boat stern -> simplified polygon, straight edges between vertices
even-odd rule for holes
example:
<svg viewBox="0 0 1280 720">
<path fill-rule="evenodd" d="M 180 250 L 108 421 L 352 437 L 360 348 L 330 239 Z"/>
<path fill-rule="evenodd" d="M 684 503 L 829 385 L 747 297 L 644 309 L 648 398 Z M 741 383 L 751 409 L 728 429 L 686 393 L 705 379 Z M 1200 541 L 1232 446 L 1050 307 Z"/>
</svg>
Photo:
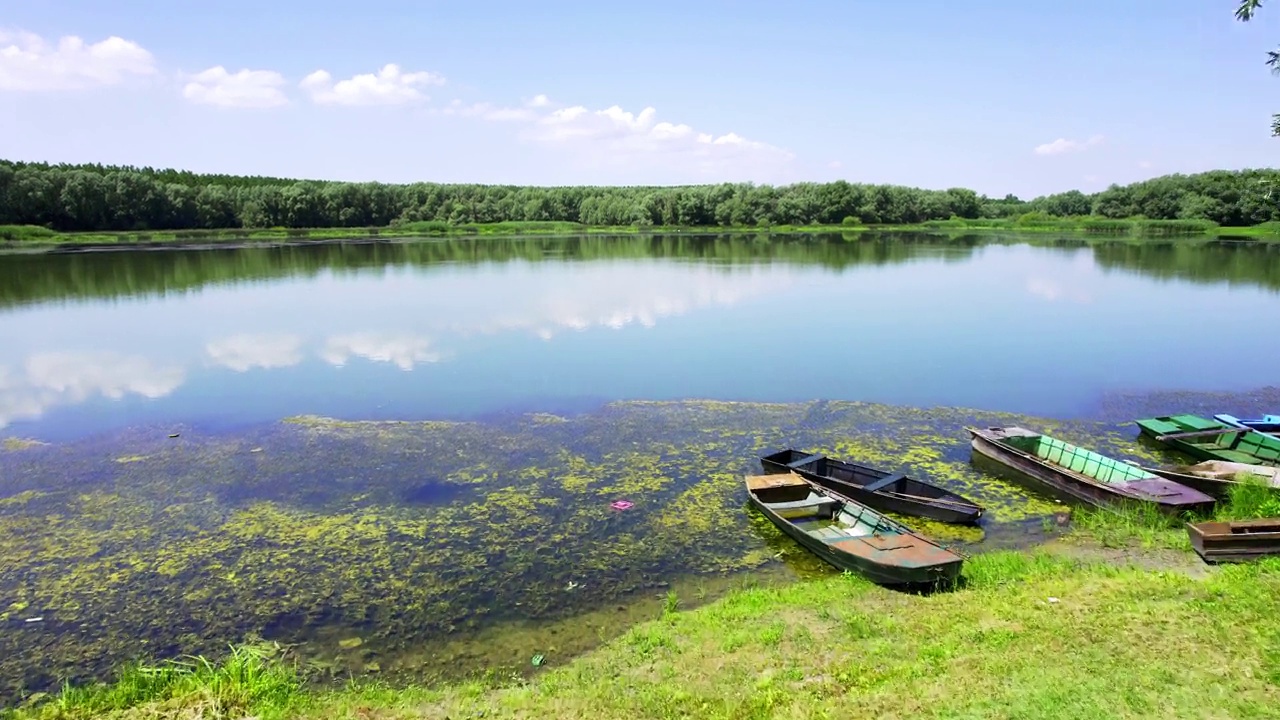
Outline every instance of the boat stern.
<svg viewBox="0 0 1280 720">
<path fill-rule="evenodd" d="M 847 539 L 832 544 L 832 548 L 861 561 L 859 565 L 875 567 L 878 581 L 887 584 L 916 585 L 953 581 L 958 577 L 964 558 L 959 554 L 911 535 L 892 533 L 885 533 Z"/>
<path fill-rule="evenodd" d="M 1215 498 L 1204 492 L 1165 478 L 1153 476 L 1147 479 L 1130 481 L 1124 484 L 1123 488 L 1137 499 L 1152 502 L 1165 511 L 1175 513 L 1191 512 L 1206 514 L 1212 510 L 1216 502 Z"/>
</svg>

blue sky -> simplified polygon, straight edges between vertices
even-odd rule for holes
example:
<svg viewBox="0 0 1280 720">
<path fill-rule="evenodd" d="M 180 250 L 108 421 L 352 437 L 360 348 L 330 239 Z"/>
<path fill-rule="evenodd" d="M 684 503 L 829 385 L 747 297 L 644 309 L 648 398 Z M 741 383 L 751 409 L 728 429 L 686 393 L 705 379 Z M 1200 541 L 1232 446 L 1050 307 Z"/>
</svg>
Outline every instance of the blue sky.
<svg viewBox="0 0 1280 720">
<path fill-rule="evenodd" d="M 1269 116 L 1280 109 L 1280 81 L 1264 68 L 1265 51 L 1280 43 L 1280 9 L 1265 8 L 1251 24 L 1233 20 L 1234 0 L 1075 0 L 1069 3 L 996 0 L 730 2 L 450 2 L 290 0 L 193 4 L 136 0 L 7 0 L 0 3 L 0 158 L 161 166 L 199 171 L 351 180 L 574 184 L 663 184 L 751 180 L 772 183 L 835 179 L 941 188 L 963 185 L 994 196 L 1012 192 L 1024 197 L 1076 188 L 1091 191 L 1164 173 L 1277 165 L 1280 140 L 1269 138 Z"/>
</svg>

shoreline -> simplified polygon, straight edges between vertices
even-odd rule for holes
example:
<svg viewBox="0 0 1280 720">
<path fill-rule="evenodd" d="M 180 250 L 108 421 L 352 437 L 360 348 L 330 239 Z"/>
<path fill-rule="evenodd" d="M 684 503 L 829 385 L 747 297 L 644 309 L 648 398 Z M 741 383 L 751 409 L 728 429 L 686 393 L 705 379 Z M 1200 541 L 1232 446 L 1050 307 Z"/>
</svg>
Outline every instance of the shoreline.
<svg viewBox="0 0 1280 720">
<path fill-rule="evenodd" d="M 1034 550 L 989 552 L 966 560 L 966 587 L 922 598 L 889 590 L 849 574 L 763 587 L 743 587 L 686 611 L 675 592 L 649 606 L 653 617 L 583 653 L 560 655 L 547 648 L 530 648 L 523 669 L 495 667 L 470 679 L 427 684 L 369 679 L 336 682 L 309 678 L 289 647 L 265 641 L 234 646 L 223 657 L 182 662 L 152 661 L 122 666 L 113 683 L 68 686 L 58 693 L 31 697 L 0 714 L 12 720 L 113 716 L 160 718 L 188 708 L 193 717 L 328 718 L 540 717 L 788 717 L 834 697 L 850 715 L 939 713 L 978 717 L 1053 717 L 1062 707 L 1061 687 L 1071 687 L 1072 706 L 1114 713 L 1117 703 L 1133 713 L 1182 718 L 1210 703 L 1233 718 L 1267 717 L 1277 672 L 1269 647 L 1280 635 L 1264 628 L 1279 608 L 1280 560 L 1222 567 L 1204 566 L 1189 550 L 1130 540 L 1123 548 L 1095 534 L 1100 528 Z M 1204 644 L 1206 635 L 1242 638 L 1231 645 Z M 1190 652 L 1214 656 L 1203 663 L 1183 663 Z M 959 681 L 975 691 L 955 694 Z"/>
<path fill-rule="evenodd" d="M 424 228 L 415 226 L 358 228 L 265 228 L 257 229 L 63 233 L 37 228 L 25 239 L 0 239 L 0 254 L 25 253 L 68 253 L 119 250 L 187 249 L 192 250 L 280 247 L 346 243 L 370 244 L 441 239 L 475 239 L 528 236 L 548 237 L 683 235 L 688 236 L 757 235 L 768 236 L 838 234 L 851 241 L 865 234 L 892 234 L 921 233 L 953 238 L 974 235 L 1063 235 L 1073 239 L 1121 242 L 1191 242 L 1240 240 L 1252 243 L 1280 242 L 1280 232 L 1274 226 L 1218 227 L 1204 231 L 1187 231 L 1171 226 L 1167 229 L 1157 221 L 1120 221 L 1121 225 L 1100 229 L 1085 223 L 1069 222 L 1024 226 L 996 221 L 941 221 L 918 224 L 876 225 L 674 226 L 590 226 L 567 223 L 501 223 Z"/>
<path fill-rule="evenodd" d="M 1072 509 L 1069 525 L 1057 522 L 1059 506 L 973 469 L 959 427 L 982 422 L 1032 422 L 1116 456 L 1146 458 L 1146 449 L 1110 421 L 1071 423 L 969 410 L 838 404 L 816 437 L 843 438 L 831 451 L 884 466 L 901 460 L 906 427 L 915 469 L 974 496 L 994 512 L 980 539 L 929 535 L 966 548 L 965 584 L 952 591 L 914 596 L 832 570 L 742 506 L 738 471 L 755 450 L 706 445 L 733 430 L 773 437 L 813 410 L 809 404 L 638 401 L 581 417 L 528 416 L 517 425 L 409 421 L 357 421 L 302 415 L 226 434 L 154 427 L 66 444 L 11 443 L 5 450 L 19 478 L 39 469 L 51 478 L 0 504 L 32 536 L 10 550 L 47 536 L 65 559 L 13 555 L 15 574 L 53 584 L 5 610 L 10 621 L 41 616 L 29 633 L 86 625 L 143 635 L 156 651 L 97 645 L 108 684 L 92 684 L 81 653 L 34 662 L 39 646 L 12 635 L 9 657 L 50 680 L 45 695 L 19 691 L 0 718 L 170 717 L 190 709 L 192 717 L 404 719 L 422 717 L 788 717 L 826 699 L 842 698 L 851 715 L 949 714 L 971 717 L 1053 717 L 1061 699 L 1035 706 L 1062 686 L 1080 689 L 1072 701 L 1091 711 L 1115 702 L 1116 681 L 1138 716 L 1184 717 L 1213 699 L 1199 688 L 1231 687 L 1234 717 L 1254 717 L 1274 691 L 1269 650 L 1280 638 L 1269 622 L 1280 609 L 1280 559 L 1215 569 L 1195 557 L 1180 522 L 1150 513 Z M 570 448 L 570 459 L 507 458 L 499 466 L 435 454 L 444 475 L 466 480 L 473 495 L 433 508 L 404 507 L 403 490 L 420 486 L 420 457 L 389 463 L 405 447 L 543 447 L 568 437 L 599 437 L 607 427 L 610 440 Z M 307 608 L 351 613 L 359 622 L 326 624 L 296 636 L 259 632 Z M 235 643 L 171 650 L 160 624 L 181 618 Z M 102 615 L 102 575 L 83 569 L 82 551 L 123 574 L 106 595 L 123 595 L 122 611 Z M 546 540 L 549 553 L 502 561 L 550 531 L 508 533 L 511 518 L 522 528 L 581 527 L 584 534 Z M 474 527 L 499 555 L 458 555 L 445 528 Z M 519 622 L 445 614 L 483 600 L 504 608 L 523 603 Z M 154 523 L 143 536 L 118 534 L 131 517 L 171 507 L 175 534 Z M 997 522 L 1044 536 L 1026 545 L 996 544 Z M 1242 494 L 1220 509 L 1221 516 L 1257 516 L 1264 508 Z M 610 455 L 629 443 L 675 449 L 672 458 Z M 318 496 L 311 481 L 289 493 L 282 477 L 312 476 L 322 468 L 333 470 Z M 542 502 L 527 502 L 509 491 L 542 476 Z M 632 514 L 611 516 L 601 503 L 621 495 L 638 501 Z M 460 670 L 455 678 L 417 677 L 431 660 Z M 87 487 L 77 479 L 105 467 L 111 487 Z M 458 625 L 404 642 L 425 621 Z M 211 614 L 183 600 L 191 592 L 207 593 Z M 962 698 L 947 690 L 962 681 L 985 690 Z M 376 486 L 360 479 L 370 464 L 385 469 Z M 1218 655 L 1189 669 L 1181 660 L 1193 652 Z M 307 595 L 315 588 L 346 587 L 340 598 Z M 1223 635 L 1244 639 L 1224 647 L 1204 640 Z M 643 567 L 656 553 L 681 563 Z M 520 568 L 535 562 L 552 572 L 531 575 Z M 1170 672 L 1179 674 L 1178 693 L 1167 695 Z M 238 499 L 208 508 L 209 495 Z M 615 593 L 621 583 L 634 583 L 634 594 Z M 766 568 L 780 582 L 754 580 Z M 671 433 L 676 423 L 705 430 Z M 450 541 L 423 549 L 423 537 Z M 613 523 L 605 538 L 590 528 Z M 256 468 L 246 486 L 244 463 Z"/>
</svg>

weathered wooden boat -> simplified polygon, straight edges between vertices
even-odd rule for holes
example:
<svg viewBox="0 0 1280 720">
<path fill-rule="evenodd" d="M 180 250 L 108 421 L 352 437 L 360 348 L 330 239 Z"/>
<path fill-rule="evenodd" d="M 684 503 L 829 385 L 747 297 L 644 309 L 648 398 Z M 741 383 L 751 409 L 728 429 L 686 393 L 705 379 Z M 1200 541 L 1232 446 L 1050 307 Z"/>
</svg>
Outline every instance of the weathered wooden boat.
<svg viewBox="0 0 1280 720">
<path fill-rule="evenodd" d="M 1205 493 L 1158 476 L 1136 465 L 1113 459 L 1055 438 L 1020 427 L 995 427 L 985 429 L 969 428 L 973 451 L 1014 471 L 1017 478 L 1030 480 L 1035 487 L 1061 499 L 1102 507 L 1128 501 L 1150 502 L 1168 513 L 1208 513 L 1216 501 Z"/>
<path fill-rule="evenodd" d="M 1215 460 L 1211 460 L 1191 465 L 1175 465 L 1143 468 L 1152 473 L 1186 486 L 1199 490 L 1217 498 L 1222 498 L 1228 495 L 1232 487 L 1242 484 L 1246 476 L 1253 476 L 1259 481 L 1270 486 L 1273 492 L 1280 493 L 1280 467 L 1271 467 Z"/>
<path fill-rule="evenodd" d="M 1280 465 L 1280 439 L 1246 427 L 1232 427 L 1222 422 L 1193 415 L 1175 415 L 1134 421 L 1144 435 L 1171 448 L 1201 460 L 1222 460 L 1242 463 L 1273 466 Z"/>
<path fill-rule="evenodd" d="M 760 458 L 765 474 L 795 472 L 804 478 L 882 512 L 891 512 L 933 519 L 950 523 L 977 523 L 983 513 L 982 507 L 958 494 L 920 480 L 854 463 L 835 460 L 822 455 L 788 449 Z"/>
<path fill-rule="evenodd" d="M 1188 524 L 1188 532 L 1193 548 L 1206 562 L 1243 562 L 1274 555 L 1280 555 L 1280 518 L 1220 522 L 1216 521 Z"/>
<path fill-rule="evenodd" d="M 1274 415 L 1266 415 L 1256 419 L 1241 419 L 1228 414 L 1216 414 L 1213 419 L 1230 426 L 1249 428 L 1273 436 L 1280 436 L 1280 416 Z"/>
<path fill-rule="evenodd" d="M 827 562 L 838 568 L 858 572 L 878 583 L 886 585 L 934 585 L 954 582 L 958 577 L 964 558 L 870 508 L 817 485 L 794 473 L 776 473 L 743 478 L 751 503 L 783 532 Z"/>
</svg>

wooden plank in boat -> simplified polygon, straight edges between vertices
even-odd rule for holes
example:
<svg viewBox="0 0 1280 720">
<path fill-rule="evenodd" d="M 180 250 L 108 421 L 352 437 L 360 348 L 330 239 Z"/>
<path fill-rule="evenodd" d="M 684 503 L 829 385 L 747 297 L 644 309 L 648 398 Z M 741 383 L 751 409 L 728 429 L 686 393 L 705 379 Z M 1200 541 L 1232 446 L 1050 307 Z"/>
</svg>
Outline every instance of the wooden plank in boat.
<svg viewBox="0 0 1280 720">
<path fill-rule="evenodd" d="M 856 540 L 864 543 L 877 550 L 886 551 L 909 548 L 918 544 L 915 539 L 908 536 L 894 534 L 892 535 L 875 535 L 856 538 Z"/>
<path fill-rule="evenodd" d="M 891 474 L 864 486 L 863 490 L 869 492 L 875 492 L 880 490 L 901 480 L 905 479 L 905 474 Z"/>
<path fill-rule="evenodd" d="M 820 453 L 818 454 L 812 454 L 795 461 L 787 463 L 787 467 L 794 468 L 809 464 L 816 461 L 821 460 L 826 456 Z"/>
<path fill-rule="evenodd" d="M 763 490 L 772 488 L 804 486 L 808 484 L 804 478 L 794 473 L 779 473 L 773 474 L 748 476 L 746 480 L 747 486 L 750 490 Z"/>
<path fill-rule="evenodd" d="M 1174 439 L 1182 439 L 1196 437 L 1201 437 L 1223 435 L 1233 435 L 1249 432 L 1252 428 L 1228 428 L 1224 427 L 1216 429 L 1181 432 L 1160 435 L 1156 436 L 1156 440 L 1163 441 Z"/>
</svg>

